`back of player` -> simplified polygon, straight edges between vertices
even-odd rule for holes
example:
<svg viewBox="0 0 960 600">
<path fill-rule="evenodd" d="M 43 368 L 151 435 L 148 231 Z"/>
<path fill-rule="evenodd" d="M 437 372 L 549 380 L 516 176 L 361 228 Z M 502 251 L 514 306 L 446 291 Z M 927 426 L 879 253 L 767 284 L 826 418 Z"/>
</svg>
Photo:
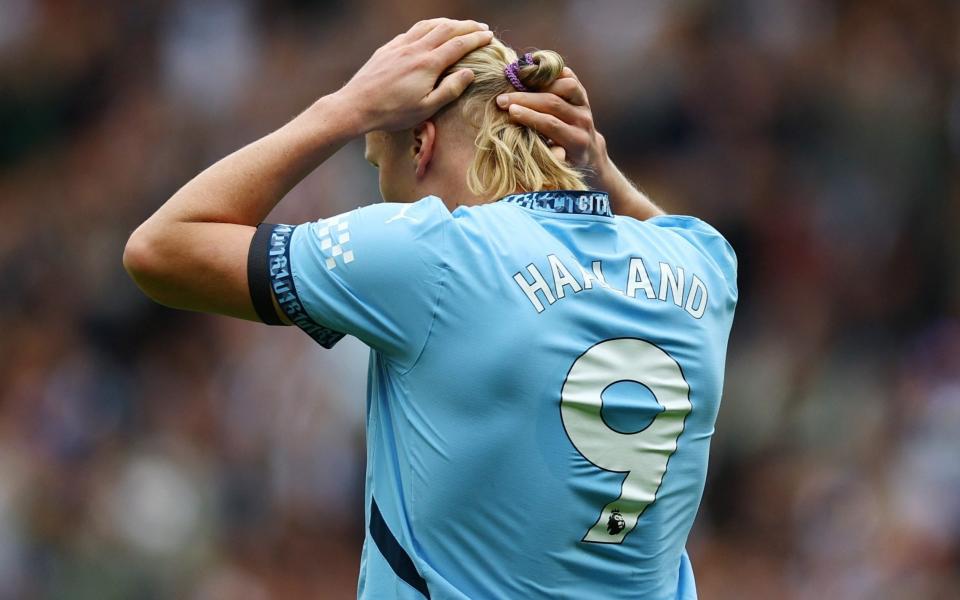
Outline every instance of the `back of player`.
<svg viewBox="0 0 960 600">
<path fill-rule="evenodd" d="M 714 228 L 693 217 L 660 216 L 645 222 L 611 215 L 605 193 L 539 192 L 449 212 L 438 197 L 429 197 L 410 205 L 374 204 L 318 223 L 292 236 L 290 259 L 300 302 L 325 327 L 355 334 L 372 346 L 368 406 L 367 534 L 359 596 L 373 598 L 694 598 L 696 593 L 684 546 L 702 494 L 709 445 L 720 400 L 727 340 L 736 302 L 736 257 Z"/>
<path fill-rule="evenodd" d="M 662 216 L 646 222 L 610 215 L 606 194 L 541 192 L 448 212 L 438 198 L 425 198 L 392 216 L 426 232 L 420 242 L 433 244 L 439 265 L 428 332 L 413 361 L 398 370 L 374 352 L 371 370 L 368 499 L 375 507 L 369 528 L 379 552 L 366 545 L 361 596 L 418 597 L 397 575 L 436 598 L 694 598 L 696 593 L 684 545 L 702 495 L 708 449 L 720 400 L 727 340 L 736 302 L 736 259 L 729 245 L 713 228 L 694 218 Z M 428 286 L 433 275 L 408 284 Z M 378 529 L 390 530 L 390 545 Z"/>
</svg>

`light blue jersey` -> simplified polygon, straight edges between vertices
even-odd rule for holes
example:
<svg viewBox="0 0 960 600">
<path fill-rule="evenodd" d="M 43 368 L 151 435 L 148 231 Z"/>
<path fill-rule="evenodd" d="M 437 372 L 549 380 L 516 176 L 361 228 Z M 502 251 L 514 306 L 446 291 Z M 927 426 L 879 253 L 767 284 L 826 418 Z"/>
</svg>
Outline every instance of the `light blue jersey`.
<svg viewBox="0 0 960 600">
<path fill-rule="evenodd" d="M 276 225 L 269 239 L 271 285 L 287 316 L 322 344 L 330 348 L 344 333 L 356 336 L 371 347 L 367 409 L 366 531 L 358 595 L 370 599 L 697 598 L 685 544 L 703 492 L 710 441 L 721 396 L 727 342 L 737 298 L 735 254 L 723 237 L 704 221 L 688 216 L 661 216 L 645 221 L 611 215 L 607 194 L 595 192 L 539 192 L 449 211 L 438 197 L 428 197 L 411 204 L 380 203 L 300 226 Z"/>
</svg>

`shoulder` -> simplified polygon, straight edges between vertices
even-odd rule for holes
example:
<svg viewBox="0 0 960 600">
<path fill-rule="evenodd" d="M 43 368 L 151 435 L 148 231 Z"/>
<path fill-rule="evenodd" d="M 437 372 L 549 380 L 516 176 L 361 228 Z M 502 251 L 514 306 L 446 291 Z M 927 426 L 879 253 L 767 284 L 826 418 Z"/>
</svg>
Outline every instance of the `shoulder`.
<svg viewBox="0 0 960 600">
<path fill-rule="evenodd" d="M 712 225 L 697 217 L 688 215 L 676 215 L 667 214 L 656 216 L 646 220 L 645 223 L 659 228 L 670 229 L 680 232 L 689 232 L 702 237 L 713 240 L 728 247 L 732 248 L 724 236 Z"/>
<path fill-rule="evenodd" d="M 428 196 L 411 203 L 393 203 L 385 202 L 366 205 L 341 214 L 307 223 L 302 234 L 317 242 L 322 251 L 340 245 L 343 252 L 347 251 L 347 246 L 353 246 L 355 250 L 362 248 L 368 253 L 395 255 L 396 259 L 412 251 L 417 254 L 417 246 L 428 246 L 437 244 L 444 236 L 444 231 L 451 219 L 450 212 L 437 196 Z"/>
<path fill-rule="evenodd" d="M 442 223 L 449 221 L 452 217 L 442 200 L 436 196 L 430 195 L 410 203 L 382 202 L 361 207 L 346 215 L 358 219 L 363 220 L 370 225 L 395 225 L 401 228 L 416 228 L 413 226 L 427 224 Z"/>
<path fill-rule="evenodd" d="M 736 290 L 736 277 L 738 266 L 738 258 L 734 249 L 728 241 L 714 226 L 697 217 L 686 215 L 659 215 L 643 222 L 649 226 L 663 230 L 674 236 L 682 239 L 716 266 L 728 281 L 732 289 Z"/>
</svg>

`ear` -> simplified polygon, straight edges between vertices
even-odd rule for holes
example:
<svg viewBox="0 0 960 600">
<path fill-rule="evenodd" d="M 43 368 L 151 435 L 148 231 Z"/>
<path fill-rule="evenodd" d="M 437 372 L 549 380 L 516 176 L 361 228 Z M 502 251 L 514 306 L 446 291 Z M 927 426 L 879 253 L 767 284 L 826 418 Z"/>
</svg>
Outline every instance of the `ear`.
<svg viewBox="0 0 960 600">
<path fill-rule="evenodd" d="M 418 125 L 413 129 L 414 139 L 414 144 L 413 151 L 417 177 L 422 178 L 425 174 L 433 156 L 436 139 L 436 127 L 433 121 L 427 120 Z"/>
</svg>

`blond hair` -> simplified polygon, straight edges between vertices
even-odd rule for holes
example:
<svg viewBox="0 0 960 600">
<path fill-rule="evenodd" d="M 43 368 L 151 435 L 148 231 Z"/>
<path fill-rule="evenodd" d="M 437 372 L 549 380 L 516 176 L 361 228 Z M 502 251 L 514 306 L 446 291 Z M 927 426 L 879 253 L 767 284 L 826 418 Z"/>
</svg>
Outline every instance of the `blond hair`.
<svg viewBox="0 0 960 600">
<path fill-rule="evenodd" d="M 517 91 L 505 75 L 505 68 L 518 59 L 516 52 L 495 38 L 491 43 L 471 52 L 447 70 L 446 75 L 465 68 L 471 69 L 476 77 L 454 106 L 459 107 L 464 118 L 478 130 L 475 140 L 476 152 L 467 174 L 467 185 L 474 194 L 490 199 L 498 198 L 520 191 L 537 191 L 545 189 L 588 189 L 581 172 L 567 164 L 552 153 L 545 139 L 534 130 L 511 121 L 507 112 L 496 105 L 496 97 L 501 94 Z M 558 78 L 564 67 L 564 61 L 558 53 L 547 50 L 532 51 L 533 64 L 520 66 L 516 73 L 524 87 L 534 92 L 546 89 Z"/>
</svg>

